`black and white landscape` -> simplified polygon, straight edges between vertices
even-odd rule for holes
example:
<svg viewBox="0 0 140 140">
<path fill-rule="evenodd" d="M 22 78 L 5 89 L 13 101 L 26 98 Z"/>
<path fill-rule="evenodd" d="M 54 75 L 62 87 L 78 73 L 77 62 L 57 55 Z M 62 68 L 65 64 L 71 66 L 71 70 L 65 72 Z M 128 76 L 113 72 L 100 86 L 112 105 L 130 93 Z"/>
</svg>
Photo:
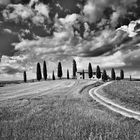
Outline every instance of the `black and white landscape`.
<svg viewBox="0 0 140 140">
<path fill-rule="evenodd" d="M 140 140 L 140 47 L 140 0 L 0 0 L 0 140 Z"/>
</svg>

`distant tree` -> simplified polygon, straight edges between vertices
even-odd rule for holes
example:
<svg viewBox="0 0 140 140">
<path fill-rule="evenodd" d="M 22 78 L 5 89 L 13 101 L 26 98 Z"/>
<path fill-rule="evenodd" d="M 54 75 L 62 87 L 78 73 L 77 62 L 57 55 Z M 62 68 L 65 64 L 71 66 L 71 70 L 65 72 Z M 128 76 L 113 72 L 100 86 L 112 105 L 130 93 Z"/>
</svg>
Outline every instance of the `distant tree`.
<svg viewBox="0 0 140 140">
<path fill-rule="evenodd" d="M 122 79 L 120 77 L 116 77 L 117 82 L 118 81 Z"/>
<path fill-rule="evenodd" d="M 85 78 L 85 73 L 83 69 L 82 74 L 84 80 Z"/>
<path fill-rule="evenodd" d="M 123 81 L 124 77 L 124 71 L 122 70 L 120 70 L 120 77 Z"/>
<path fill-rule="evenodd" d="M 47 80 L 47 72 L 46 61 L 44 61 L 43 66 L 43 72 L 44 80 Z"/>
<path fill-rule="evenodd" d="M 55 80 L 55 75 L 53 70 L 52 76 L 52 80 Z"/>
<path fill-rule="evenodd" d="M 116 76 L 114 68 L 112 68 L 111 73 L 111 79 L 114 80 L 116 79 Z"/>
<path fill-rule="evenodd" d="M 58 64 L 58 76 L 61 80 L 63 74 L 62 70 L 62 66 L 60 61 Z"/>
<path fill-rule="evenodd" d="M 76 62 L 73 58 L 73 78 L 76 78 L 77 66 Z"/>
<path fill-rule="evenodd" d="M 36 71 L 37 76 L 37 80 L 40 81 L 42 79 L 41 68 L 40 63 L 37 63 L 37 73 Z"/>
<path fill-rule="evenodd" d="M 25 70 L 23 75 L 24 79 L 25 84 L 27 81 L 27 75 Z"/>
<path fill-rule="evenodd" d="M 130 74 L 130 81 L 132 81 L 132 78 Z"/>
<path fill-rule="evenodd" d="M 101 71 L 99 66 L 97 66 L 96 71 L 96 76 L 99 80 L 101 77 Z"/>
<path fill-rule="evenodd" d="M 102 79 L 104 82 L 108 80 L 108 76 L 105 69 L 104 71 L 103 69 L 102 78 Z"/>
<path fill-rule="evenodd" d="M 69 79 L 69 70 L 67 70 L 67 79 Z"/>
<path fill-rule="evenodd" d="M 89 78 L 92 78 L 93 74 L 91 62 L 90 64 L 89 62 L 88 71 Z"/>
</svg>

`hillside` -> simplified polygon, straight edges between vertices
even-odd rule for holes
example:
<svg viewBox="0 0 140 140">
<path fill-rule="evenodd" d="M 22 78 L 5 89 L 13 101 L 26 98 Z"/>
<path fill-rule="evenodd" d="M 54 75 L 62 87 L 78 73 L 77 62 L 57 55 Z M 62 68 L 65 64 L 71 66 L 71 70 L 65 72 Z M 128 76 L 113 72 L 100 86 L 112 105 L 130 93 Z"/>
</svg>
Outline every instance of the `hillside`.
<svg viewBox="0 0 140 140">
<path fill-rule="evenodd" d="M 0 139 L 3 140 L 52 140 L 50 139 L 57 140 L 102 140 L 100 139 L 111 140 L 115 139 L 124 140 L 137 140 L 140 138 L 139 135 L 140 124 L 137 120 L 127 118 L 120 115 L 109 110 L 92 99 L 89 95 L 89 90 L 99 84 L 94 81 L 90 80 L 57 80 L 55 81 L 39 82 L 35 83 L 31 83 L 16 85 L 12 85 L 0 88 Z"/>
</svg>

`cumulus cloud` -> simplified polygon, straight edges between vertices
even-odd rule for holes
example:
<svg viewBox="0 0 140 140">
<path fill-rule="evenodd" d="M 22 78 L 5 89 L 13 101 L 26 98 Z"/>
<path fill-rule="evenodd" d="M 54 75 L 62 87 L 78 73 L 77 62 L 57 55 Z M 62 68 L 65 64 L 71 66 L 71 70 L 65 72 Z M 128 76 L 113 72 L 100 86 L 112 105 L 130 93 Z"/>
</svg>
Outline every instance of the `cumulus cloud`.
<svg viewBox="0 0 140 140">
<path fill-rule="evenodd" d="M 35 6 L 35 10 L 39 12 L 37 13 L 39 13 L 47 17 L 48 19 L 49 17 L 49 7 L 48 6 L 43 4 L 44 3 L 40 3 L 36 5 Z"/>
<path fill-rule="evenodd" d="M 140 24 L 140 20 L 135 20 L 137 21 L 131 21 L 129 25 L 128 26 L 126 25 L 122 26 L 119 28 L 118 29 L 118 30 L 122 30 L 128 33 L 129 35 L 129 37 L 133 37 L 137 35 L 139 33 L 136 33 L 140 30 L 136 29 L 135 30 L 136 25 Z"/>
<path fill-rule="evenodd" d="M 14 42 L 19 42 L 18 34 L 17 34 L 13 32 L 9 29 L 4 29 L 0 31 L 0 57 L 3 55 L 13 56 L 14 54 L 14 46 L 11 44 Z"/>
<path fill-rule="evenodd" d="M 123 17 L 128 14 L 127 12 L 129 8 L 133 7 L 136 4 L 137 0 L 119 0 L 115 1 L 109 0 L 88 0 L 86 4 L 83 9 L 83 12 L 86 18 L 86 20 L 90 22 L 91 23 L 95 23 L 99 22 L 98 23 L 104 18 L 108 20 L 109 24 L 114 27 L 114 26 L 116 27 L 119 21 L 119 18 Z"/>
<path fill-rule="evenodd" d="M 20 22 L 21 20 L 25 21 L 23 20 L 31 18 L 34 14 L 32 10 L 30 10 L 32 9 L 28 7 L 21 4 L 17 4 L 17 5 L 10 4 L 9 6 L 8 4 L 7 10 L 6 8 L 3 12 L 3 15 L 6 21 L 7 20 L 12 20 L 16 22 Z M 11 13 L 10 9 L 14 9 L 13 10 Z"/>
<path fill-rule="evenodd" d="M 85 6 L 84 7 L 83 11 L 85 15 L 89 21 L 90 22 L 96 22 L 101 15 L 98 14 L 102 14 L 101 9 L 102 11 L 102 8 L 98 8 L 94 2 L 89 0 Z"/>
<path fill-rule="evenodd" d="M 21 58 L 19 59 L 19 57 L 11 57 L 5 56 L 3 55 L 1 59 L 0 68 L 0 73 L 3 74 L 5 73 L 11 75 L 18 73 L 19 73 L 23 72 L 24 68 L 25 67 L 22 67 L 19 63 L 18 65 L 18 61 L 22 59 Z"/>
<path fill-rule="evenodd" d="M 22 23 L 30 24 L 29 20 L 30 21 L 31 20 L 33 24 L 39 25 L 44 24 L 46 20 L 49 20 L 49 8 L 48 6 L 43 4 L 44 3 L 40 3 L 35 5 L 35 9 L 33 9 L 30 7 L 30 3 L 29 5 L 15 4 L 9 4 L 5 10 L 3 10 L 3 16 L 5 21 L 13 21 L 17 23 L 24 22 Z"/>
<path fill-rule="evenodd" d="M 110 55 L 120 50 L 124 50 L 131 49 L 128 44 L 135 45 L 137 44 L 139 40 L 131 38 L 130 33 L 126 31 L 121 28 L 116 30 L 106 29 L 105 30 L 94 33 L 89 33 L 90 37 L 86 39 L 82 39 L 79 34 L 76 37 L 73 31 L 73 25 L 77 23 L 77 19 L 79 18 L 79 15 L 73 14 L 69 15 L 65 18 L 56 19 L 57 21 L 55 22 L 56 32 L 55 31 L 52 37 L 49 37 L 39 38 L 36 40 L 31 40 L 33 41 L 28 40 L 24 40 L 15 46 L 15 50 L 20 50 L 21 52 L 25 52 L 26 50 L 34 54 L 39 55 L 46 54 L 44 55 L 53 54 L 64 56 L 71 56 L 90 57 L 94 57 L 102 55 Z M 88 32 L 88 25 L 85 25 L 87 29 L 86 29 Z M 130 24 L 128 27 L 131 26 Z"/>
<path fill-rule="evenodd" d="M 116 9 L 112 14 L 110 18 L 110 22 L 113 27 L 116 27 L 118 23 L 120 17 L 124 16 L 124 14 L 125 16 L 127 12 L 126 9 L 122 8 L 123 7 L 120 7 L 116 8 Z"/>
</svg>

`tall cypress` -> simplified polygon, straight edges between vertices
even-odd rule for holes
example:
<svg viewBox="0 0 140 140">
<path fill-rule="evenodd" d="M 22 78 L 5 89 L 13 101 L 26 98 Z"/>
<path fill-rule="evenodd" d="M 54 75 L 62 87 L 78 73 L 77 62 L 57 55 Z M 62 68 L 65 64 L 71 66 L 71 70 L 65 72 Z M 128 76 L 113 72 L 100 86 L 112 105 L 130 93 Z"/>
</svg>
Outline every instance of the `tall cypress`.
<svg viewBox="0 0 140 140">
<path fill-rule="evenodd" d="M 69 79 L 69 70 L 67 70 L 67 79 Z"/>
<path fill-rule="evenodd" d="M 76 78 L 77 66 L 76 62 L 73 58 L 73 78 Z"/>
<path fill-rule="evenodd" d="M 130 81 L 132 81 L 132 78 L 130 74 Z"/>
<path fill-rule="evenodd" d="M 114 80 L 116 79 L 116 76 L 114 68 L 112 68 L 111 73 L 111 79 Z"/>
<path fill-rule="evenodd" d="M 91 62 L 90 64 L 89 62 L 88 71 L 89 78 L 92 78 L 93 74 Z"/>
<path fill-rule="evenodd" d="M 37 76 L 37 80 L 40 81 L 42 79 L 41 68 L 40 63 L 37 63 L 37 73 L 36 71 Z"/>
<path fill-rule="evenodd" d="M 102 77 L 102 79 L 104 82 L 108 80 L 108 76 L 107 75 L 106 70 L 103 70 Z"/>
<path fill-rule="evenodd" d="M 124 72 L 121 68 L 120 73 L 120 77 L 123 81 L 124 77 Z"/>
<path fill-rule="evenodd" d="M 99 80 L 101 77 L 101 71 L 99 66 L 97 66 L 96 71 L 96 76 Z"/>
<path fill-rule="evenodd" d="M 82 74 L 84 80 L 85 78 L 85 73 L 83 69 Z"/>
<path fill-rule="evenodd" d="M 44 80 L 47 80 L 47 72 L 46 61 L 44 61 L 43 66 L 43 72 Z"/>
<path fill-rule="evenodd" d="M 52 76 L 52 80 L 55 80 L 55 75 L 53 70 Z"/>
<path fill-rule="evenodd" d="M 27 75 L 25 70 L 23 74 L 24 80 L 25 84 L 27 81 Z"/>
<path fill-rule="evenodd" d="M 61 79 L 63 74 L 62 70 L 62 66 L 60 61 L 58 64 L 58 73 L 57 73 L 59 78 Z"/>
</svg>

